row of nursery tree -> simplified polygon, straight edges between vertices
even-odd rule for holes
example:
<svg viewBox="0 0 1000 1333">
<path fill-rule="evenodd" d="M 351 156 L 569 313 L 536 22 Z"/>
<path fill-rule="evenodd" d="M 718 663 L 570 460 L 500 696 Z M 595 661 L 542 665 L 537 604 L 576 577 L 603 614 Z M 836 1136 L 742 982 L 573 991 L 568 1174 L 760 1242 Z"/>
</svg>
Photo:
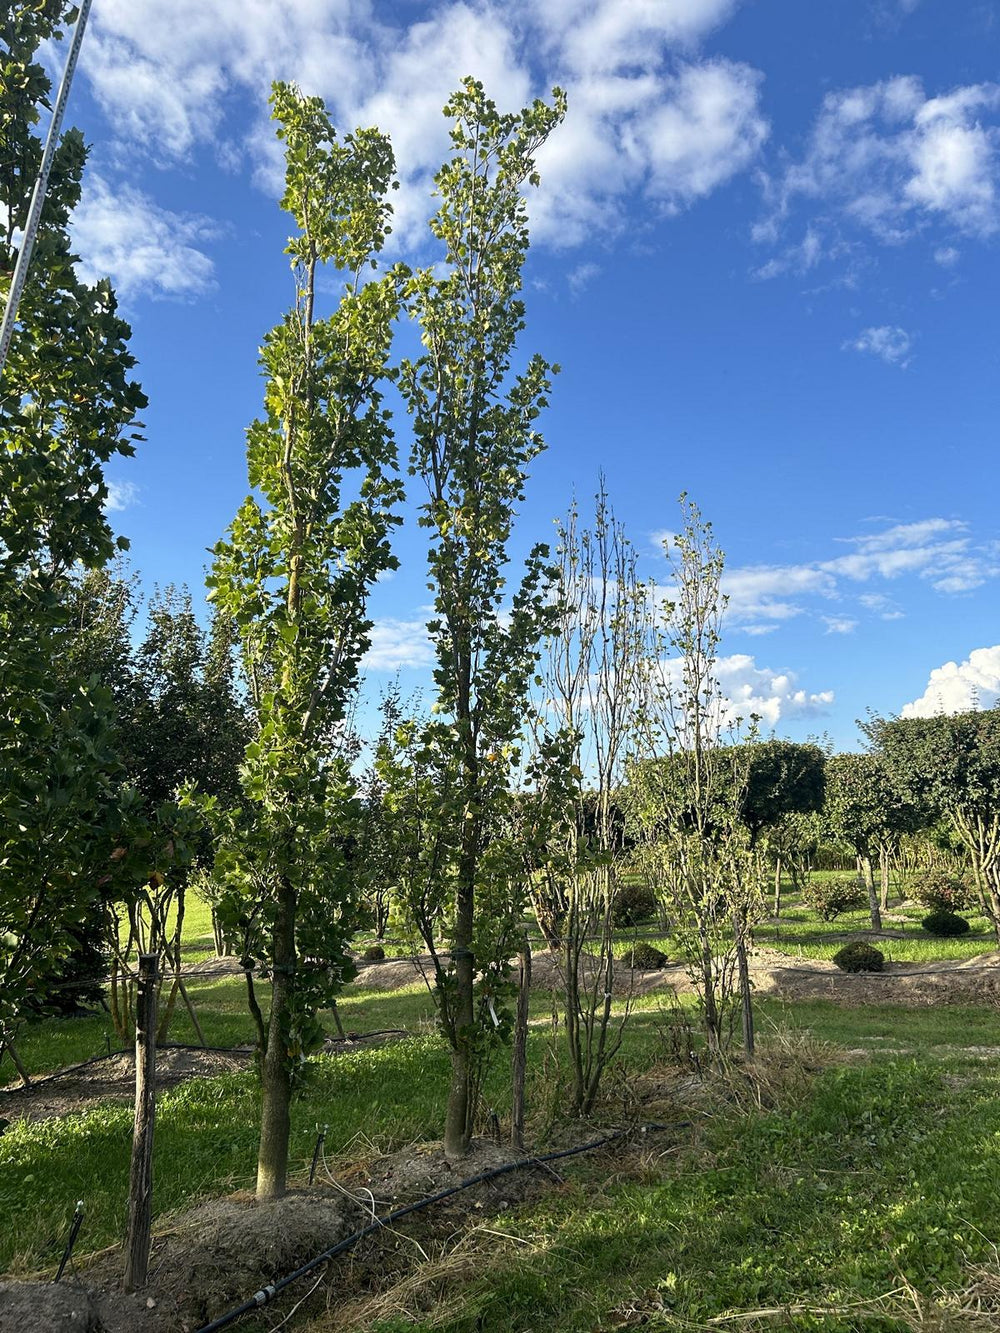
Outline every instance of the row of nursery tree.
<svg viewBox="0 0 1000 1333">
<path fill-rule="evenodd" d="M 212 554 L 210 629 L 201 628 L 187 596 L 169 590 L 151 601 L 142 632 L 132 583 L 112 563 L 126 543 L 108 529 L 104 465 L 135 450 L 144 402 L 110 284 L 80 281 L 67 231 L 87 155 L 78 132 L 66 134 L 56 156 L 36 254 L 0 396 L 0 1042 L 15 1043 L 19 1024 L 110 978 L 109 1004 L 122 1035 L 131 1027 L 136 954 L 158 953 L 166 970 L 162 1031 L 187 996 L 180 956 L 186 894 L 194 887 L 213 903 L 218 945 L 238 957 L 259 1047 L 262 1095 L 258 1195 L 284 1191 L 294 1085 L 323 1038 L 322 1018 L 357 968 L 352 945 L 360 930 L 397 931 L 423 952 L 452 1066 L 443 1139 L 449 1155 L 462 1155 L 473 1131 L 482 1076 L 513 1030 L 511 962 L 533 911 L 560 961 L 563 1030 L 570 1055 L 573 1111 L 589 1112 L 629 1016 L 628 978 L 616 977 L 616 933 L 635 877 L 650 887 L 698 987 L 709 1050 L 721 1055 L 736 1026 L 753 1052 L 749 950 L 779 862 L 797 868 L 814 840 L 817 818 L 859 859 L 877 925 L 881 883 L 921 830 L 961 851 L 985 912 L 1000 930 L 1000 713 L 872 725 L 870 754 L 826 757 L 820 748 L 759 739 L 754 719 L 735 719 L 716 682 L 723 563 L 710 526 L 686 499 L 666 603 L 639 577 L 637 556 L 602 489 L 589 519 L 570 509 L 552 550 L 536 544 L 512 579 L 510 537 L 532 461 L 544 447 L 537 426 L 556 367 L 518 350 L 528 232 L 523 192 L 536 183 L 534 156 L 565 115 L 564 95 L 503 115 L 470 78 L 447 104 L 453 150 L 436 177 L 438 208 L 429 225 L 437 261 L 423 270 L 379 263 L 390 229 L 394 160 L 389 140 L 375 128 L 338 137 L 320 100 L 275 84 L 271 106 L 285 150 L 293 303 L 260 348 L 265 406 L 247 432 L 249 494 Z M 406 472 L 427 542 L 434 694 L 426 710 L 389 692 L 378 735 L 361 738 L 356 721 L 372 585 L 392 567 Z M 2 120 L 0 268 L 7 282 L 41 150 L 34 128 L 50 86 L 36 55 L 69 10 L 60 0 L 9 11 Z M 393 334 L 404 318 L 419 329 L 419 354 L 395 359 Z M 409 417 L 410 453 L 401 467 L 388 388 Z"/>
</svg>

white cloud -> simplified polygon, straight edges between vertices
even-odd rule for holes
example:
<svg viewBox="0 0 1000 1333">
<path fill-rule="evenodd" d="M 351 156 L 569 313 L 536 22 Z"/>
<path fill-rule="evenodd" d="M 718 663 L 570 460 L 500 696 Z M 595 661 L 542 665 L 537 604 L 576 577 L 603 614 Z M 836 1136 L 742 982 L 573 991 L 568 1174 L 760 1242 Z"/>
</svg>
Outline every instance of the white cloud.
<svg viewBox="0 0 1000 1333">
<path fill-rule="evenodd" d="M 858 600 L 860 604 L 868 610 L 876 614 L 882 619 L 888 621 L 904 618 L 905 614 L 892 600 L 883 594 L 867 593 L 859 596 Z"/>
<path fill-rule="evenodd" d="M 735 654 L 719 659 L 716 665 L 716 676 L 725 700 L 726 723 L 738 717 L 748 720 L 752 714 L 759 716 L 766 726 L 773 727 L 779 722 L 797 718 L 822 716 L 834 702 L 834 691 L 808 692 L 798 686 L 796 673 L 790 671 L 778 672 L 766 667 L 758 667 L 754 658 L 745 654 Z"/>
<path fill-rule="evenodd" d="M 370 647 L 362 662 L 362 669 L 366 670 L 391 672 L 403 668 L 424 668 L 433 664 L 434 656 L 425 620 L 404 620 L 387 618 L 376 621 L 372 630 Z"/>
<path fill-rule="evenodd" d="M 280 182 L 280 156 L 264 114 L 263 95 L 273 78 L 290 79 L 325 98 L 339 127 L 376 122 L 393 140 L 403 188 L 394 196 L 396 236 L 406 245 L 423 238 L 432 174 L 448 149 L 447 128 L 440 108 L 461 77 L 473 72 L 504 109 L 515 108 L 559 82 L 568 90 L 570 109 L 566 123 L 539 155 L 544 185 L 531 204 L 535 234 L 559 246 L 575 245 L 623 226 L 626 195 L 642 193 L 669 210 L 683 209 L 719 186 L 752 162 L 769 130 L 759 108 L 760 75 L 746 64 L 697 58 L 697 42 L 732 13 L 740 0 L 475 0 L 451 0 L 429 11 L 417 5 L 409 25 L 383 23 L 368 0 L 175 0 L 171 6 L 138 6 L 131 0 L 105 0 L 97 5 L 82 66 L 109 120 L 120 132 L 122 150 L 137 146 L 158 161 L 184 160 L 199 144 L 209 144 L 229 167 L 247 155 L 260 183 L 273 193 Z"/>
<path fill-rule="evenodd" d="M 901 716 L 905 718 L 927 717 L 939 714 L 950 714 L 969 710 L 976 707 L 989 707 L 1000 701 L 1000 645 L 975 649 L 961 664 L 951 661 L 932 670 L 925 692 L 917 699 L 903 706 Z"/>
<path fill-rule="evenodd" d="M 821 568 L 830 574 L 853 581 L 867 581 L 876 576 L 886 579 L 894 579 L 905 574 L 915 574 L 929 581 L 936 590 L 945 593 L 958 593 L 972 590 L 1000 573 L 997 554 L 990 546 L 976 546 L 968 533 L 968 525 L 961 520 L 934 518 L 911 523 L 895 525 L 881 532 L 847 540 L 856 548 L 851 553 L 823 562 Z"/>
<path fill-rule="evenodd" d="M 568 284 L 573 295 L 579 295 L 593 279 L 597 277 L 601 271 L 600 266 L 591 262 L 583 262 L 570 271 L 567 278 Z"/>
<path fill-rule="evenodd" d="M 199 246 L 218 237 L 218 227 L 208 219 L 174 213 L 157 205 L 145 193 L 128 186 L 114 188 L 96 172 L 87 174 L 83 195 L 72 219 L 73 243 L 81 258 L 80 273 L 87 282 L 109 275 L 118 294 L 127 298 L 141 295 L 177 299 L 192 299 L 214 288 L 214 264 Z"/>
<path fill-rule="evenodd" d="M 835 698 L 833 690 L 810 692 L 799 686 L 796 673 L 758 666 L 754 657 L 747 654 L 733 654 L 716 659 L 714 675 L 719 694 L 719 707 L 712 723 L 721 731 L 732 727 L 738 721 L 748 724 L 752 715 L 758 717 L 766 728 L 772 728 L 782 721 L 821 716 L 827 713 Z M 661 660 L 660 666 L 664 681 L 682 696 L 682 663 L 678 658 Z"/>
<path fill-rule="evenodd" d="M 898 326 L 879 326 L 864 329 L 858 337 L 843 344 L 844 349 L 868 353 L 877 356 L 890 365 L 898 365 L 904 369 L 909 363 L 912 346 L 912 336 Z"/>
<path fill-rule="evenodd" d="M 816 613 L 829 632 L 845 632 L 856 625 L 858 605 L 884 620 L 901 619 L 905 614 L 897 603 L 880 591 L 853 592 L 853 585 L 915 577 L 928 582 L 938 592 L 948 595 L 968 592 L 1000 575 L 1000 551 L 995 544 L 976 542 L 963 520 L 934 517 L 918 521 L 890 524 L 874 532 L 839 540 L 851 549 L 825 560 L 797 564 L 734 567 L 725 569 L 721 587 L 728 599 L 725 624 L 751 634 L 763 634 L 796 617 Z M 828 605 L 820 611 L 815 610 L 816 598 Z"/>
<path fill-rule="evenodd" d="M 826 211 L 832 206 L 841 223 L 866 231 L 887 243 L 900 243 L 937 221 L 972 237 L 986 238 L 1000 230 L 1000 83 L 969 84 L 938 96 L 928 97 L 919 78 L 901 75 L 871 85 L 826 94 L 801 160 L 790 165 L 779 176 L 763 178 L 769 213 L 754 231 L 756 239 L 774 241 L 795 206 L 818 202 Z"/>
<path fill-rule="evenodd" d="M 111 480 L 106 480 L 107 497 L 103 506 L 105 514 L 121 512 L 129 508 L 137 502 L 139 494 L 139 487 L 134 483 L 130 481 L 119 482 Z"/>
<path fill-rule="evenodd" d="M 835 592 L 836 582 L 832 575 L 818 566 L 806 565 L 786 566 L 751 566 L 728 569 L 723 573 L 722 590 L 728 600 L 727 620 L 739 622 L 784 621 L 802 614 L 803 609 L 797 599 L 808 594 L 830 596 Z"/>
<path fill-rule="evenodd" d="M 944 246 L 936 249 L 934 253 L 934 261 L 944 268 L 950 268 L 954 266 L 960 258 L 960 253 L 955 247 L 949 246 Z"/>
</svg>

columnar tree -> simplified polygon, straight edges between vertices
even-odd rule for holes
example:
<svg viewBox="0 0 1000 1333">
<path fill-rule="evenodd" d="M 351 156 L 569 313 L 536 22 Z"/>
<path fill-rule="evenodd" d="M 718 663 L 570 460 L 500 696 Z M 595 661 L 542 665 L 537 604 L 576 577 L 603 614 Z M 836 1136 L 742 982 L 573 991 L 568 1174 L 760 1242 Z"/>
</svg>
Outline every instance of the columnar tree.
<svg viewBox="0 0 1000 1333">
<path fill-rule="evenodd" d="M 553 622 L 546 548 L 534 547 L 509 605 L 505 569 L 515 508 L 522 498 L 528 465 L 544 446 L 534 424 L 545 404 L 552 368 L 538 355 L 518 374 L 512 368 L 518 334 L 524 326 L 521 276 L 529 241 L 523 187 L 537 181 L 533 157 L 564 114 L 565 98 L 558 90 L 551 106 L 539 101 L 519 113 L 501 115 L 478 82 L 468 78 L 444 109 L 452 120 L 453 155 L 435 177 L 440 204 L 430 229 L 444 251 L 441 264 L 415 274 L 407 289 L 408 308 L 420 327 L 424 353 L 403 363 L 400 386 L 415 429 L 411 469 L 427 487 L 419 521 L 430 533 L 429 570 L 435 613 L 429 627 L 435 650 L 436 721 L 419 731 L 417 751 L 432 754 L 446 786 L 431 818 L 445 828 L 433 840 L 442 852 L 418 894 L 423 904 L 440 899 L 440 909 L 424 921 L 434 956 L 439 1016 L 453 1056 L 444 1145 L 450 1156 L 465 1153 L 472 1131 L 477 1077 L 487 1029 L 477 1007 L 477 973 L 480 993 L 490 993 L 506 969 L 506 923 L 514 921 L 513 905 L 499 904 L 511 880 L 515 850 L 504 836 L 532 677 L 535 672 L 540 637 Z M 438 947 L 444 912 L 451 936 L 447 958 Z"/>
<path fill-rule="evenodd" d="M 649 841 L 664 844 L 671 872 L 663 878 L 677 938 L 698 991 L 710 1053 L 721 1055 L 731 1028 L 731 1000 L 738 984 L 745 1049 L 753 1053 L 754 1032 L 747 950 L 752 927 L 761 910 L 762 856 L 741 816 L 746 801 L 751 745 L 722 744 L 724 733 L 735 731 L 741 720 L 730 717 L 718 683 L 716 667 L 725 600 L 720 587 L 725 558 L 699 508 L 682 496 L 684 524 L 672 547 L 671 598 L 665 607 L 664 655 L 651 685 L 647 714 L 646 758 L 634 766 L 630 783 L 630 802 L 637 827 Z"/>
<path fill-rule="evenodd" d="M 247 430 L 249 484 L 253 489 L 215 553 L 211 595 L 237 628 L 255 716 L 255 736 L 246 748 L 240 805 L 224 817 L 216 867 L 231 889 L 225 904 L 231 927 L 242 934 L 249 1003 L 260 1037 L 263 1096 L 256 1194 L 265 1199 L 285 1190 L 293 1077 L 297 1064 L 321 1039 L 316 1013 L 350 973 L 345 947 L 354 923 L 342 832 L 353 815 L 354 784 L 343 739 L 361 658 L 369 643 L 368 592 L 380 573 L 395 564 L 388 544 L 402 487 L 396 475 L 395 447 L 381 393 L 398 302 L 398 276 L 371 274 L 388 233 L 394 162 L 388 139 L 372 128 L 338 138 L 321 101 L 280 83 L 273 86 L 272 107 L 287 154 L 284 205 L 298 227 L 287 248 L 295 280 L 295 304 L 265 339 L 260 358 L 266 382 L 264 415 Z M 317 312 L 318 280 L 327 265 L 345 279 L 339 303 L 326 318 Z M 271 1006 L 266 1020 L 253 987 L 254 968 L 271 980 Z"/>
<path fill-rule="evenodd" d="M 652 589 L 637 575 L 638 554 L 612 510 L 603 482 L 596 497 L 593 527 L 581 527 L 575 505 L 558 529 L 560 622 L 548 645 L 543 676 L 544 716 L 569 740 L 569 769 L 579 774 L 575 787 L 567 787 L 568 815 L 550 845 L 538 877 L 547 912 L 559 920 L 566 1031 L 573 1084 L 571 1107 L 576 1115 L 592 1111 L 604 1069 L 620 1048 L 625 1022 L 612 1024 L 612 995 L 615 970 L 613 926 L 620 867 L 625 858 L 624 821 L 615 802 L 640 743 L 648 673 L 655 648 Z"/>
<path fill-rule="evenodd" d="M 126 347 L 131 330 L 118 316 L 109 282 L 88 286 L 77 275 L 69 234 L 69 218 L 79 198 L 86 153 L 80 132 L 69 130 L 56 151 L 34 254 L 0 391 L 0 768 L 5 776 L 0 796 L 0 1043 L 7 1037 L 27 1001 L 43 1002 L 74 942 L 74 933 L 102 907 L 97 882 L 107 868 L 119 822 L 117 769 L 110 743 L 110 698 L 92 679 L 55 680 L 51 669 L 68 616 L 58 586 L 75 565 L 99 567 L 125 542 L 113 536 L 102 510 L 108 494 L 103 467 L 116 456 L 131 455 L 145 396 L 129 375 L 135 361 Z M 35 54 L 54 37 L 73 7 L 58 0 L 36 4 L 6 7 L 0 26 L 5 51 L 0 95 L 0 300 L 6 296 L 42 150 L 35 128 L 51 85 Z"/>
</svg>

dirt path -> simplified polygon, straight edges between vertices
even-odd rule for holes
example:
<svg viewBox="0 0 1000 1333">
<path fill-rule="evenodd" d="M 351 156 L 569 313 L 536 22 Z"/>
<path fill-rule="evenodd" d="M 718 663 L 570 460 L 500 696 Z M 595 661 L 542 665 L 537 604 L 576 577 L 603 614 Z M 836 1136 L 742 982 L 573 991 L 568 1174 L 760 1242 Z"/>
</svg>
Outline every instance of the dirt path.
<svg viewBox="0 0 1000 1333">
<path fill-rule="evenodd" d="M 887 963 L 883 973 L 848 974 L 828 960 L 800 959 L 761 947 L 752 954 L 751 967 L 756 993 L 793 1000 L 826 999 L 848 1005 L 880 1003 L 919 1005 L 934 1003 L 974 1003 L 1000 995 L 1000 952 L 983 953 L 967 960 L 942 960 L 930 963 Z M 392 991 L 409 987 L 430 975 L 431 958 L 425 956 L 418 958 L 400 958 L 364 965 L 346 991 L 356 988 Z M 687 993 L 693 988 L 684 966 L 675 963 L 658 970 L 642 971 L 618 966 L 613 985 L 614 994 L 643 996 L 657 991 Z M 559 958 L 547 952 L 540 952 L 533 957 L 532 985 L 540 991 L 559 987 Z"/>
</svg>

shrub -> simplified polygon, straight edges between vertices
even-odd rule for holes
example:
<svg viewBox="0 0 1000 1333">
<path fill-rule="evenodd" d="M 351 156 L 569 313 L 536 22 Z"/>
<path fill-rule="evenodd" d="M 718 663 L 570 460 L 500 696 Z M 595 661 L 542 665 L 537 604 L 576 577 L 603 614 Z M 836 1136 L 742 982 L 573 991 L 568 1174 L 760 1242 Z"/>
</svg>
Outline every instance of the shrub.
<svg viewBox="0 0 1000 1333">
<path fill-rule="evenodd" d="M 952 937 L 966 934 L 971 930 L 970 923 L 964 918 L 951 911 L 940 909 L 932 912 L 922 920 L 922 927 L 931 934 L 938 937 Z"/>
<path fill-rule="evenodd" d="M 656 915 L 658 906 L 656 896 L 646 884 L 638 882 L 624 884 L 616 894 L 612 909 L 612 923 L 617 928 L 628 928 L 648 920 Z"/>
<path fill-rule="evenodd" d="M 912 897 L 923 906 L 927 907 L 933 914 L 941 912 L 953 913 L 957 910 L 973 906 L 969 888 L 962 876 L 946 869 L 933 868 L 922 873 L 914 882 L 912 889 Z"/>
<path fill-rule="evenodd" d="M 867 893 L 863 885 L 856 879 L 825 879 L 812 877 L 803 888 L 803 900 L 807 906 L 818 913 L 823 921 L 831 921 L 842 912 L 856 910 L 867 905 Z"/>
<path fill-rule="evenodd" d="M 361 956 L 363 961 L 368 962 L 373 962 L 384 961 L 386 956 L 384 948 L 380 945 L 376 944 L 368 947 L 364 950 Z"/>
<path fill-rule="evenodd" d="M 625 966 L 639 970 L 655 970 L 664 967 L 667 962 L 667 956 L 654 946 L 646 942 L 639 942 L 624 954 L 622 960 Z"/>
<path fill-rule="evenodd" d="M 857 940 L 849 943 L 840 949 L 833 957 L 833 961 L 839 969 L 849 973 L 880 972 L 884 970 L 884 954 L 865 941 Z"/>
</svg>

